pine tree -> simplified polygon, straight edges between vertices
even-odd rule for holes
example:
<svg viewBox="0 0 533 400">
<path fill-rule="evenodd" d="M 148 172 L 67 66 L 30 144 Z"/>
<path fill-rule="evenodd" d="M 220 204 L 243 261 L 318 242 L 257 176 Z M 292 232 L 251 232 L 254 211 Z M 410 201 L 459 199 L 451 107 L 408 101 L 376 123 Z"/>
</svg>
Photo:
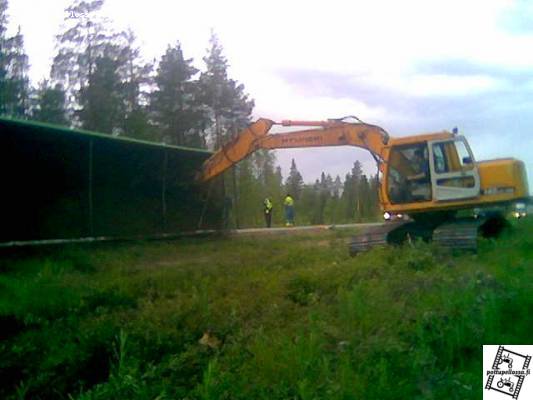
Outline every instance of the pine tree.
<svg viewBox="0 0 533 400">
<path fill-rule="evenodd" d="M 299 199 L 302 191 L 303 185 L 303 180 L 302 176 L 298 170 L 294 159 L 292 159 L 291 164 L 289 175 L 286 181 L 285 185 L 287 193 L 291 194 L 295 199 Z"/>
<path fill-rule="evenodd" d="M 86 85 L 80 90 L 79 99 L 81 107 L 78 113 L 79 119 L 85 129 L 95 130 L 100 132 L 120 134 L 119 126 L 120 128 L 125 115 L 122 83 L 118 73 L 119 61 L 114 53 L 115 49 L 110 45 L 103 56 L 97 58 L 94 63 L 93 70 Z"/>
<path fill-rule="evenodd" d="M 8 21 L 8 4 L 7 0 L 0 0 L 0 114 L 21 118 L 27 117 L 29 112 L 29 91 L 30 91 L 28 74 L 29 66 L 29 61 L 24 49 L 24 39 L 20 27 L 15 35 L 11 37 L 7 37 Z"/>
<path fill-rule="evenodd" d="M 121 48 L 120 53 L 121 62 L 118 71 L 122 81 L 122 85 L 124 106 L 124 117 L 121 128 L 125 136 L 146 140 L 157 141 L 159 138 L 154 134 L 155 130 L 151 126 L 149 122 L 149 116 L 147 108 L 148 98 L 147 88 L 151 83 L 151 79 L 150 74 L 153 67 L 150 63 L 145 63 L 140 54 L 140 50 L 136 43 L 136 38 L 132 30 L 123 33 L 124 43 Z"/>
<path fill-rule="evenodd" d="M 8 18 L 8 1 L 6 0 L 0 0 L 0 38 L 5 38 L 6 34 L 7 34 Z"/>
<path fill-rule="evenodd" d="M 12 51 L 11 52 L 11 81 L 13 88 L 13 106 L 12 115 L 19 118 L 24 118 L 28 116 L 29 110 L 29 97 L 30 87 L 28 74 L 29 68 L 29 60 L 24 48 L 24 39 L 20 27 L 19 27 L 16 35 L 10 38 Z"/>
<path fill-rule="evenodd" d="M 200 147 L 205 147 L 205 140 L 200 134 L 207 124 L 207 120 L 203 108 L 199 103 L 199 92 L 198 83 L 191 78 L 199 71 L 192 66 L 192 59 L 185 59 L 179 41 L 174 47 L 168 47 L 159 64 L 155 81 L 155 89 L 150 98 L 150 108 L 153 119 L 163 140 L 173 144 Z"/>
<path fill-rule="evenodd" d="M 4 115 L 8 114 L 9 106 L 11 99 L 11 93 L 9 72 L 8 70 L 9 66 L 10 48 L 8 48 L 7 28 L 8 24 L 8 17 L 7 12 L 8 8 L 8 4 L 7 0 L 0 0 L 0 115 Z"/>
<path fill-rule="evenodd" d="M 254 103 L 245 92 L 243 85 L 228 77 L 228 62 L 223 54 L 223 50 L 216 35 L 212 32 L 210 40 L 210 46 L 207 54 L 203 59 L 207 68 L 201 73 L 199 81 L 200 87 L 200 102 L 204 104 L 208 122 L 205 130 L 210 143 L 216 150 L 249 124 Z M 231 179 L 225 178 L 232 183 L 226 187 L 232 186 L 234 210 L 240 209 L 241 205 L 239 199 L 241 195 L 239 189 L 238 176 L 236 168 L 231 168 Z"/>
<path fill-rule="evenodd" d="M 229 78 L 227 72 L 228 66 L 228 62 L 223 53 L 223 49 L 218 40 L 216 35 L 212 32 L 210 40 L 210 45 L 207 56 L 203 58 L 206 65 L 206 70 L 200 75 L 200 82 L 202 94 L 202 101 L 207 107 L 210 120 L 208 130 L 215 148 L 220 148 L 224 143 L 250 123 L 250 118 L 254 105 L 254 103 L 244 91 L 244 85 L 240 84 L 236 81 Z"/>
<path fill-rule="evenodd" d="M 60 84 L 56 84 L 54 87 L 50 87 L 48 81 L 43 81 L 37 91 L 37 103 L 33 114 L 33 118 L 39 121 L 62 125 L 69 125 L 66 116 L 65 99 L 65 92 Z"/>
<path fill-rule="evenodd" d="M 105 56 L 105 52 L 109 50 L 109 45 L 121 36 L 110 29 L 109 21 L 101 16 L 100 12 L 105 0 L 73 0 L 72 4 L 66 8 L 66 12 L 64 31 L 57 37 L 58 51 L 53 60 L 51 75 L 53 80 L 62 84 L 67 93 L 67 107 L 72 113 L 77 107 L 82 92 L 87 93 L 87 87 L 92 82 L 91 77 L 95 73 L 98 60 Z"/>
</svg>

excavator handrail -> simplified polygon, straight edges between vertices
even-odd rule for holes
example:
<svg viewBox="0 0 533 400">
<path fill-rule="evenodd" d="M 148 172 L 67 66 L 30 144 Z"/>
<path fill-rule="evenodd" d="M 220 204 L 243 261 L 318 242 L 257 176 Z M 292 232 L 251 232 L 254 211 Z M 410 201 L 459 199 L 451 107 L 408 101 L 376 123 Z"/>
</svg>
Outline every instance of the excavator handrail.
<svg viewBox="0 0 533 400">
<path fill-rule="evenodd" d="M 354 125 L 361 124 L 381 130 L 384 138 L 384 144 L 387 144 L 390 138 L 388 132 L 383 128 L 376 125 L 366 123 L 355 116 L 346 116 L 341 118 L 329 119 L 325 121 L 317 121 L 295 120 L 283 120 L 279 123 L 280 122 L 274 122 L 275 125 L 280 125 L 285 127 L 298 126 L 320 127 L 327 128 L 343 125 Z M 347 119 L 354 119 L 358 122 L 346 122 Z"/>
</svg>

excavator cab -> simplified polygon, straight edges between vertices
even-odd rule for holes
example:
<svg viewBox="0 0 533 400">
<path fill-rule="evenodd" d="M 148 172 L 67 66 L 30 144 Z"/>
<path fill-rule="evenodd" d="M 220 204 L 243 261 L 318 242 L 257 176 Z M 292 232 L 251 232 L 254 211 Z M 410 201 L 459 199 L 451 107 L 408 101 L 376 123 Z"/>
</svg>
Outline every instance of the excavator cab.
<svg viewBox="0 0 533 400">
<path fill-rule="evenodd" d="M 465 138 L 461 136 L 455 136 L 451 138 L 402 144 L 391 147 L 387 169 L 387 192 L 391 204 L 407 204 L 420 202 L 456 200 L 477 197 L 480 192 L 480 182 L 479 173 L 472 153 Z"/>
</svg>

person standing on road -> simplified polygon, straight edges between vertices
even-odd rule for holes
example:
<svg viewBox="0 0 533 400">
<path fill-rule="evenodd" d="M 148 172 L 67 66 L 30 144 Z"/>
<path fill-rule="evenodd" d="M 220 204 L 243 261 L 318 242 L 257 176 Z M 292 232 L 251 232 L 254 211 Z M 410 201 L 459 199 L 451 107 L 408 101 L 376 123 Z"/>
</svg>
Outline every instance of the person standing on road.
<svg viewBox="0 0 533 400">
<path fill-rule="evenodd" d="M 284 201 L 285 212 L 286 226 L 293 226 L 294 224 L 294 201 L 291 195 L 287 194 Z"/>
<path fill-rule="evenodd" d="M 271 198 L 266 197 L 264 201 L 264 213 L 265 221 L 267 228 L 270 228 L 271 226 L 272 219 L 273 205 L 270 199 Z"/>
</svg>

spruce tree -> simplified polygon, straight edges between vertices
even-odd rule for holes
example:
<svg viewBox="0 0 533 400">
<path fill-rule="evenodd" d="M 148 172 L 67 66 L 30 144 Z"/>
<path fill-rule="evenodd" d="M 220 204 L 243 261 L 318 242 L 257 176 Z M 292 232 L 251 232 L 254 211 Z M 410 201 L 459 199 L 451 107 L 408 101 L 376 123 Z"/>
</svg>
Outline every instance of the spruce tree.
<svg viewBox="0 0 533 400">
<path fill-rule="evenodd" d="M 333 183 L 333 190 L 332 195 L 337 198 L 339 198 L 341 194 L 343 185 L 341 179 L 339 175 L 337 175 Z"/>
<path fill-rule="evenodd" d="M 291 164 L 289 175 L 286 181 L 285 185 L 287 193 L 291 194 L 295 199 L 299 199 L 302 191 L 303 185 L 303 180 L 302 176 L 298 170 L 294 159 L 292 159 Z"/>
<path fill-rule="evenodd" d="M 205 112 L 199 101 L 199 93 L 198 82 L 193 80 L 194 75 L 199 71 L 191 65 L 194 60 L 185 58 L 179 42 L 174 47 L 169 46 L 158 65 L 157 74 L 154 80 L 155 84 L 155 89 L 150 97 L 150 108 L 152 116 L 162 140 L 172 144 L 196 147 L 205 147 L 205 141 L 201 134 L 207 123 Z"/>
<path fill-rule="evenodd" d="M 316 207 L 318 200 L 318 182 L 315 182 L 315 184 L 304 184 L 300 195 L 300 199 L 297 204 L 298 220 L 300 225 L 307 224 L 312 224 L 314 220 Z"/>
<path fill-rule="evenodd" d="M 330 189 L 328 184 L 328 180 L 324 172 L 322 172 L 320 182 L 318 182 L 318 188 L 319 198 L 316 211 L 315 209 L 315 218 L 313 222 L 315 224 L 324 224 L 325 220 L 325 214 L 326 206 L 328 202 L 330 195 Z M 332 177 L 328 175 L 330 182 Z"/>
<path fill-rule="evenodd" d="M 343 201 L 345 209 L 345 215 L 346 219 L 353 222 L 360 217 L 361 209 L 361 200 L 359 192 L 359 185 L 362 174 L 362 165 L 359 161 L 355 161 L 351 172 L 346 177 L 343 192 Z"/>
<path fill-rule="evenodd" d="M 61 125 L 69 125 L 66 116 L 65 99 L 65 92 L 61 84 L 57 84 L 53 87 L 49 86 L 48 81 L 43 81 L 37 91 L 36 107 L 33 113 L 33 118 L 39 121 Z"/>
<path fill-rule="evenodd" d="M 369 217 L 371 213 L 372 205 L 370 204 L 371 200 L 370 195 L 370 189 L 368 180 L 366 175 L 363 174 L 359 182 L 358 189 L 359 211 L 359 216 L 361 220 L 365 220 Z"/>
<path fill-rule="evenodd" d="M 353 222 L 354 216 L 355 192 L 352 182 L 352 177 L 350 173 L 347 173 L 344 181 L 341 199 L 341 204 L 344 209 L 344 214 L 343 216 L 346 221 Z"/>
<path fill-rule="evenodd" d="M 326 213 L 328 222 L 335 224 L 341 222 L 342 218 L 340 214 L 341 206 L 341 194 L 343 185 L 341 179 L 338 174 L 331 184 L 331 197 L 328 203 L 328 208 L 327 206 Z"/>
<path fill-rule="evenodd" d="M 379 193 L 380 187 L 379 175 L 375 174 L 370 180 L 369 185 L 370 186 L 369 193 L 370 203 L 371 205 L 369 217 L 372 219 L 378 219 L 381 210 L 380 209 Z"/>
</svg>

